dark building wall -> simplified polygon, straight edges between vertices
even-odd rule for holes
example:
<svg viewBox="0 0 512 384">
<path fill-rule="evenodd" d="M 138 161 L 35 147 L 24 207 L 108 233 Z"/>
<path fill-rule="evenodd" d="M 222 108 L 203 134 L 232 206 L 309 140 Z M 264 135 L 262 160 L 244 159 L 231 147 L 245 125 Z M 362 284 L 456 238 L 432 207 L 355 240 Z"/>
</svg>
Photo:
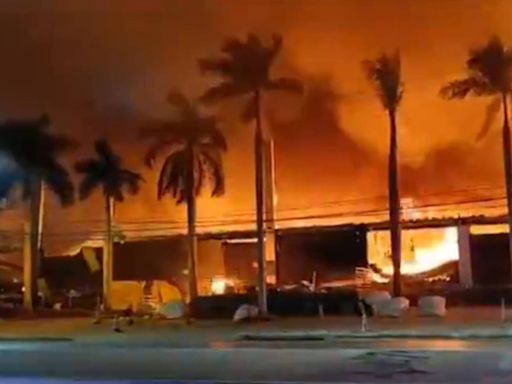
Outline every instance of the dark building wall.
<svg viewBox="0 0 512 384">
<path fill-rule="evenodd" d="M 277 271 L 279 283 L 293 283 L 305 279 L 310 280 L 313 271 L 317 271 L 319 281 L 345 277 L 353 274 L 355 266 L 366 265 L 366 236 L 364 231 L 312 230 L 287 234 L 277 234 Z M 114 244 L 113 273 L 113 281 L 130 280 L 134 281 L 155 280 L 165 280 L 178 285 L 182 288 L 186 287 L 187 276 L 183 273 L 187 268 L 187 249 L 185 236 L 164 239 L 136 241 Z M 257 282 L 256 243 L 234 243 L 222 242 L 222 258 L 216 246 L 199 247 L 198 268 L 199 275 L 223 275 L 234 277 L 253 285 Z M 68 257 L 56 258 L 46 269 L 48 274 L 54 276 L 59 285 L 68 280 L 70 285 L 75 285 L 77 281 L 89 284 L 91 280 L 90 272 L 81 253 L 77 258 L 72 260 Z M 94 280 L 95 284 L 101 284 L 101 272 L 97 272 L 98 278 Z M 101 266 L 101 249 L 96 250 L 99 265 Z M 66 280 L 58 276 L 67 275 Z M 217 256 L 223 260 L 216 260 Z"/>
<path fill-rule="evenodd" d="M 101 278 L 101 269 L 92 273 L 81 251 L 76 256 L 51 257 L 45 257 L 42 264 L 42 273 L 50 289 L 57 290 L 81 289 L 86 287 L 97 290 L 101 288 L 102 281 Z M 98 263 L 101 265 L 102 249 L 95 250 Z"/>
<path fill-rule="evenodd" d="M 114 244 L 113 273 L 113 280 L 164 280 L 169 281 L 182 280 L 186 278 L 183 272 L 187 269 L 187 254 L 186 245 L 183 237 L 177 237 L 165 239 L 136 241 Z"/>
<path fill-rule="evenodd" d="M 302 280 L 311 280 L 313 272 L 316 271 L 319 282 L 349 277 L 353 275 L 355 266 L 367 266 L 366 245 L 366 230 L 312 230 L 278 235 L 278 247 L 277 268 L 278 280 L 280 284 L 296 283 Z"/>
<path fill-rule="evenodd" d="M 511 265 L 508 247 L 508 234 L 504 233 L 470 235 L 471 261 L 473 279 L 474 285 L 500 285 L 509 284 L 510 280 Z"/>
<path fill-rule="evenodd" d="M 176 284 L 182 289 L 186 289 L 187 276 L 184 272 L 188 267 L 186 242 L 184 236 L 165 239 L 136 241 L 114 244 L 113 271 L 113 281 L 130 280 L 135 281 L 156 280 L 164 280 Z M 48 257 L 43 260 L 43 272 L 51 289 L 65 289 L 85 287 L 93 287 L 100 290 L 102 283 L 102 248 L 95 248 L 96 257 L 100 270 L 92 273 L 85 259 L 82 251 L 72 257 Z M 213 253 L 207 248 L 200 246 L 201 253 L 198 258 L 198 263 L 202 262 L 203 266 L 198 266 L 199 274 L 205 266 L 213 269 L 210 264 L 206 265 L 205 260 L 209 261 L 203 253 Z"/>
</svg>

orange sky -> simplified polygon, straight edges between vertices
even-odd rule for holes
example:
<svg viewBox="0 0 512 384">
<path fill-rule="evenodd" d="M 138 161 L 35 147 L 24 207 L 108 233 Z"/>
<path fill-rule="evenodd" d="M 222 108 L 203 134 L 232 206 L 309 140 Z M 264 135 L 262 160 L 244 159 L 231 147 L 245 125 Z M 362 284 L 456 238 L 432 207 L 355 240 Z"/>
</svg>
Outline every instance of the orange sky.
<svg viewBox="0 0 512 384">
<path fill-rule="evenodd" d="M 482 123 L 486 101 L 446 102 L 436 95 L 441 84 L 461 74 L 468 48 L 483 43 L 493 32 L 512 42 L 512 2 L 505 0 L 348 0 L 126 1 L 61 1 L 27 6 L 28 2 L 3 2 L 0 6 L 0 85 L 0 117 L 35 116 L 46 110 L 52 116 L 57 130 L 69 133 L 82 142 L 81 155 L 90 152 L 91 141 L 100 136 L 107 136 L 124 155 L 129 166 L 140 169 L 145 145 L 137 140 L 134 115 L 166 116 L 165 96 L 169 89 L 178 88 L 193 96 L 198 95 L 212 80 L 198 75 L 196 59 L 216 53 L 224 37 L 253 31 L 267 36 L 276 31 L 284 36 L 285 48 L 275 74 L 292 74 L 305 80 L 307 94 L 301 99 L 273 97 L 267 99 L 265 122 L 272 128 L 276 142 L 277 179 L 280 217 L 331 211 L 358 211 L 385 206 L 385 200 L 373 198 L 385 194 L 385 154 L 387 143 L 387 120 L 361 71 L 361 61 L 382 51 L 399 48 L 402 54 L 405 95 L 398 119 L 403 194 L 426 202 L 453 201 L 465 196 L 452 191 L 467 188 L 491 187 L 484 193 L 501 196 L 501 160 L 498 121 L 487 139 L 477 142 L 475 137 Z M 235 102 L 218 110 L 231 147 L 226 158 L 227 195 L 218 200 L 201 199 L 199 206 L 200 222 L 211 223 L 215 220 L 248 222 L 253 207 L 251 131 L 236 119 L 237 107 Z M 156 201 L 154 174 L 145 171 L 147 184 L 139 195 L 118 208 L 119 222 L 139 222 L 138 228 L 162 225 L 163 220 L 183 221 L 184 209 L 175 207 L 172 201 Z M 69 231 L 84 237 L 102 217 L 102 209 L 97 198 L 64 211 L 49 202 L 46 225 L 50 237 L 70 239 Z M 346 200 L 365 199 L 352 204 Z"/>
</svg>

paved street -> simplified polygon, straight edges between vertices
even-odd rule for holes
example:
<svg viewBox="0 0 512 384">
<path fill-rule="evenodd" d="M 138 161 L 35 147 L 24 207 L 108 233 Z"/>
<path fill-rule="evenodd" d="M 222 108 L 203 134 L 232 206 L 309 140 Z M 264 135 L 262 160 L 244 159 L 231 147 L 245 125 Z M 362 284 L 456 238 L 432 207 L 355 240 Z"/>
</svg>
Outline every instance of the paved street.
<svg viewBox="0 0 512 384">
<path fill-rule="evenodd" d="M 443 341 L 428 341 L 423 344 L 411 344 L 408 340 L 398 341 L 388 349 L 382 340 L 373 346 L 368 343 L 344 345 L 340 343 L 299 344 L 291 343 L 272 344 L 216 345 L 209 348 L 184 348 L 153 347 L 89 344 L 73 342 L 5 342 L 0 345 L 0 374 L 4 378 L 25 377 L 99 379 L 158 379 L 245 382 L 339 382 L 362 383 L 399 383 L 403 382 L 424 383 L 509 383 L 512 376 L 512 344 L 507 342 L 485 341 L 454 344 L 452 340 L 443 346 Z"/>
<path fill-rule="evenodd" d="M 370 329 L 377 337 L 360 338 L 359 318 L 347 317 L 288 319 L 277 319 L 267 323 L 233 324 L 228 321 L 195 322 L 191 327 L 181 322 L 137 320 L 134 326 L 128 327 L 123 323 L 123 333 L 113 333 L 110 320 L 104 320 L 101 325 L 92 325 L 92 318 L 19 321 L 0 321 L 0 383 L 7 384 L 7 379 L 30 379 L 15 384 L 37 383 L 36 378 L 132 380 L 165 379 L 208 382 L 219 381 L 234 383 L 261 382 L 356 383 L 377 384 L 402 383 L 509 383 L 512 376 L 512 337 L 495 337 L 487 339 L 482 337 L 444 338 L 435 335 L 458 335 L 462 331 L 479 333 L 483 331 L 508 332 L 512 330 L 511 323 L 501 323 L 497 308 L 469 309 L 453 309 L 445 319 L 427 319 L 418 317 L 413 313 L 402 319 L 370 319 Z M 330 337 L 314 341 L 249 341 L 239 338 L 244 333 L 283 332 L 326 332 L 331 335 L 343 332 L 354 337 Z M 390 333 L 396 335 L 399 330 L 403 336 L 389 338 Z"/>
</svg>

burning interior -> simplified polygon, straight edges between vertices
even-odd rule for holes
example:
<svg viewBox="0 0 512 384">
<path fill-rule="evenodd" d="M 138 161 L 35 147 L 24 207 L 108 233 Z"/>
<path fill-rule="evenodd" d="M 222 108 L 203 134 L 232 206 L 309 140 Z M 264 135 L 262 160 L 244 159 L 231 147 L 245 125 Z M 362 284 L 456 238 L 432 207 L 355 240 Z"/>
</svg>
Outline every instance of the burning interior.
<svg viewBox="0 0 512 384">
<path fill-rule="evenodd" d="M 445 227 L 443 228 L 427 228 L 402 230 L 402 256 L 401 271 L 405 278 L 412 278 L 416 277 L 426 279 L 452 280 L 457 270 L 457 264 L 459 256 L 458 232 L 456 227 Z M 367 232 L 367 256 L 370 267 L 374 272 L 375 281 L 384 282 L 389 280 L 393 272 L 390 248 L 390 234 L 388 230 Z"/>
</svg>

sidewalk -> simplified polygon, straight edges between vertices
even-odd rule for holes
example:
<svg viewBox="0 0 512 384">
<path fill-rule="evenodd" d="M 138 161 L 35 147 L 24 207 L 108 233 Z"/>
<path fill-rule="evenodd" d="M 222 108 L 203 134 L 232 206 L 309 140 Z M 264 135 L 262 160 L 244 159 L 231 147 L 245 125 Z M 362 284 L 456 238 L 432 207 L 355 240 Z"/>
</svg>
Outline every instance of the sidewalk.
<svg viewBox="0 0 512 384">
<path fill-rule="evenodd" d="M 285 340 L 365 339 L 382 338 L 447 338 L 456 339 L 479 338 L 512 338 L 512 310 L 506 311 L 506 322 L 502 321 L 501 307 L 456 307 L 448 309 L 446 317 L 442 318 L 436 318 L 422 317 L 418 315 L 415 308 L 411 308 L 405 317 L 399 318 L 384 318 L 374 317 L 368 319 L 366 332 L 361 332 L 361 319 L 357 317 L 334 317 L 302 319 L 283 319 L 278 321 L 279 327 L 274 327 L 273 321 L 266 329 L 249 330 L 240 334 L 239 337 L 244 340 Z"/>
<path fill-rule="evenodd" d="M 512 337 L 512 312 L 508 313 L 510 321 L 501 322 L 501 311 L 499 307 L 465 307 L 463 308 L 449 308 L 446 318 L 422 318 L 417 316 L 414 308 L 403 318 L 398 319 L 378 318 L 368 318 L 368 332 L 361 332 L 361 322 L 359 317 L 291 318 L 277 318 L 267 322 L 236 324 L 226 320 L 212 321 L 198 321 L 189 326 L 182 321 L 152 320 L 137 319 L 133 327 L 121 322 L 123 333 L 112 332 L 112 319 L 104 319 L 100 325 L 94 325 L 91 318 L 24 320 L 0 320 L 0 341 L 68 341 L 88 343 L 135 343 L 147 345 L 157 344 L 187 346 L 207 346 L 234 343 L 241 340 L 277 340 L 316 340 L 362 338 L 497 338 Z"/>
</svg>

